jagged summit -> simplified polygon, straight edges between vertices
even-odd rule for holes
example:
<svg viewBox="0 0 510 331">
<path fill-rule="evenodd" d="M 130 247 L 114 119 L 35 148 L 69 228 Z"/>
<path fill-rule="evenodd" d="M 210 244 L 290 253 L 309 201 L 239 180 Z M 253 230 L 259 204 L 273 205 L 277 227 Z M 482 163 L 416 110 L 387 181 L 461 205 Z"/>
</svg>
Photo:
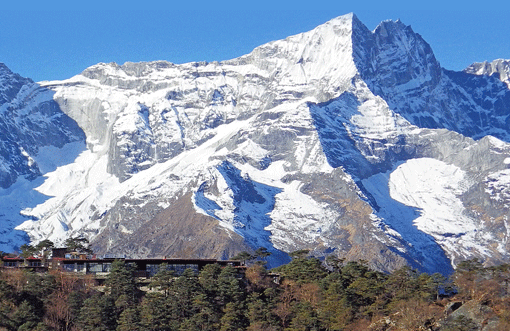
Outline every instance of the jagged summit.
<svg viewBox="0 0 510 331">
<path fill-rule="evenodd" d="M 510 87 L 510 60 L 502 59 L 497 59 L 491 62 L 486 61 L 479 63 L 474 63 L 467 67 L 464 72 L 471 74 L 480 75 L 486 75 L 490 76 L 494 74 L 498 74 L 500 80 L 504 82 Z"/>
<path fill-rule="evenodd" d="M 22 86 L 27 84 L 34 83 L 30 78 L 24 78 L 19 75 L 12 72 L 5 64 L 0 62 L 0 106 L 14 98 L 20 90 Z"/>
<path fill-rule="evenodd" d="M 443 70 L 424 39 L 401 21 L 385 21 L 371 32 L 353 13 L 332 19 L 310 31 L 259 46 L 250 53 L 229 61 L 174 64 L 164 61 L 117 64 L 100 63 L 67 80 L 23 85 L 2 107 L 16 116 L 0 115 L 0 125 L 8 134 L 0 135 L 0 155 L 19 155 L 18 159 L 0 157 L 0 207 L 0 219 L 1 229 L 0 249 L 7 252 L 23 242 L 22 230 L 35 242 L 47 238 L 59 242 L 76 235 L 87 235 L 98 253 L 126 254 L 135 257 L 161 256 L 219 258 L 264 246 L 272 255 L 268 263 L 273 267 L 288 260 L 288 252 L 308 248 L 317 256 L 333 254 L 350 259 L 366 259 L 379 270 L 391 270 L 407 263 L 423 271 L 449 273 L 459 260 L 476 257 L 488 262 L 509 261 L 507 218 L 510 199 L 508 192 L 510 156 L 510 89 L 486 69 L 476 69 L 476 74 Z"/>
</svg>

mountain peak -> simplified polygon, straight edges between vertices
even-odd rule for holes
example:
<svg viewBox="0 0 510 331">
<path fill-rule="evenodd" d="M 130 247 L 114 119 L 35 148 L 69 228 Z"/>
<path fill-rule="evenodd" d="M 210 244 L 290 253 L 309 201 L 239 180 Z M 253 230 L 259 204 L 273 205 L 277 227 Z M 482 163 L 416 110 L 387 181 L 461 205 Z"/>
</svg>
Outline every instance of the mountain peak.
<svg viewBox="0 0 510 331">
<path fill-rule="evenodd" d="M 322 25 L 340 25 L 347 23 L 360 24 L 364 25 L 355 14 L 355 13 L 352 12 L 344 15 L 341 15 L 330 20 L 323 24 Z M 318 27 L 322 26 L 320 25 Z"/>
<path fill-rule="evenodd" d="M 0 105 L 14 98 L 24 84 L 34 83 L 31 79 L 23 77 L 11 71 L 4 63 L 0 63 Z"/>
<path fill-rule="evenodd" d="M 379 95 L 384 94 L 386 90 L 394 95 L 395 91 L 388 91 L 400 85 L 405 85 L 412 81 L 422 81 L 433 80 L 433 84 L 437 83 L 441 70 L 440 66 L 436 59 L 430 46 L 420 35 L 414 32 L 410 26 L 406 25 L 400 21 L 387 20 L 382 22 L 371 33 L 360 29 L 357 33 L 353 33 L 354 60 L 363 78 L 371 86 L 374 79 L 378 80 L 371 87 L 374 92 Z"/>
<path fill-rule="evenodd" d="M 359 19 L 354 13 L 347 13 L 349 14 L 342 15 L 332 19 L 321 25 L 320 25 L 311 31 L 323 31 L 326 29 L 334 28 L 332 29 L 338 29 L 338 27 L 346 27 L 350 30 L 361 29 L 368 30 L 366 26 Z"/>
<path fill-rule="evenodd" d="M 497 59 L 490 62 L 486 61 L 482 62 L 476 62 L 467 67 L 464 71 L 469 74 L 490 76 L 494 74 L 498 74 L 500 80 L 505 83 L 510 87 L 510 60 L 506 59 Z"/>
</svg>

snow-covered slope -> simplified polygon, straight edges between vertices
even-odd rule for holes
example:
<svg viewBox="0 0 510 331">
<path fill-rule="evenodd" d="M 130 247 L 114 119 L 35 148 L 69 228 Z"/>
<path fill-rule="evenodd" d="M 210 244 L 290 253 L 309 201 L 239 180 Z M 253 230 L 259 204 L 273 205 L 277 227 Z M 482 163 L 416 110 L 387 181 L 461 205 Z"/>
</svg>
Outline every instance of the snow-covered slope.
<svg viewBox="0 0 510 331">
<path fill-rule="evenodd" d="M 229 257 L 240 251 L 266 247 L 272 254 L 268 262 L 272 267 L 288 260 L 287 252 L 307 248 L 318 256 L 334 254 L 351 259 L 363 258 L 380 270 L 390 270 L 407 263 L 423 270 L 448 273 L 459 260 L 477 256 L 488 262 L 508 261 L 507 236 L 508 195 L 510 90 L 502 81 L 485 73 L 455 73 L 441 68 L 427 43 L 402 22 L 384 22 L 371 32 L 352 13 L 332 20 L 310 31 L 260 46 L 245 56 L 224 62 L 175 64 L 167 62 L 98 64 L 65 81 L 29 83 L 1 107 L 16 114 L 37 113 L 42 119 L 66 117 L 73 119 L 45 131 L 76 133 L 19 152 L 33 169 L 32 176 L 9 182 L 0 193 L 0 220 L 5 238 L 0 249 L 12 250 L 23 241 L 17 231 L 25 231 L 33 242 L 48 238 L 60 243 L 69 236 L 86 235 L 98 253 L 125 254 L 133 256 Z M 75 122 L 84 133 L 80 136 L 70 125 Z M 5 169 L 20 162 L 0 161 Z M 51 104 L 52 113 L 45 112 L 44 104 Z M 29 126 L 18 121 L 18 131 Z M 0 169 L 0 175 L 14 172 Z"/>
<path fill-rule="evenodd" d="M 30 80 L 13 73 L 4 65 L 0 63 L 0 225 L 0 250 L 9 251 L 28 240 L 26 234 L 20 231 L 13 231 L 15 227 L 27 219 L 19 212 L 28 207 L 37 205 L 45 201 L 46 197 L 34 190 L 44 181 L 40 174 L 53 170 L 58 166 L 72 162 L 79 151 L 84 150 L 85 135 L 75 122 L 61 111 L 58 105 L 53 99 L 54 92 L 41 87 Z"/>
</svg>

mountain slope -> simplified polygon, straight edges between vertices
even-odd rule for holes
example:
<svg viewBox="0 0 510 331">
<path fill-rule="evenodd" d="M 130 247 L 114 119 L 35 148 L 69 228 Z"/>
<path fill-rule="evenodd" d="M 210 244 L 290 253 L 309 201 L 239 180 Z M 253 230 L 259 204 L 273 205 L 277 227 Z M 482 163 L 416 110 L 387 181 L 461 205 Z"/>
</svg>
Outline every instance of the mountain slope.
<svg viewBox="0 0 510 331">
<path fill-rule="evenodd" d="M 90 238 L 97 253 L 127 254 L 132 256 L 229 257 L 240 251 L 265 247 L 271 252 L 270 267 L 286 262 L 290 251 L 306 248 L 318 256 L 334 254 L 351 259 L 364 259 L 379 270 L 391 270 L 406 263 L 425 271 L 449 273 L 457 261 L 476 256 L 490 263 L 508 260 L 507 228 L 510 151 L 508 127 L 510 91 L 504 82 L 488 72 L 451 72 L 440 67 L 427 43 L 402 22 L 385 21 L 371 32 L 352 14 L 335 18 L 311 31 L 260 46 L 250 54 L 225 62 L 175 64 L 164 62 L 113 64 L 99 64 L 68 80 L 39 83 L 38 89 L 50 92 L 54 105 L 77 123 L 86 136 L 86 150 L 77 148 L 78 137 L 54 146 L 76 152 L 58 167 L 39 169 L 44 178 L 37 177 L 24 192 L 47 197 L 36 200 L 20 192 L 19 181 L 7 188 L 28 202 L 17 207 L 28 220 L 15 229 L 26 231 L 34 242 L 47 238 L 60 242 L 67 237 L 82 234 Z M 40 148 L 27 152 L 39 165 L 48 159 Z M 25 113 L 28 106 L 10 101 L 7 106 Z M 12 231 L 16 222 L 2 220 L 5 233 Z"/>
<path fill-rule="evenodd" d="M 34 206 L 44 201 L 45 197 L 32 190 L 43 182 L 41 174 L 53 170 L 60 165 L 72 162 L 79 151 L 84 149 L 85 134 L 73 120 L 61 111 L 58 105 L 53 99 L 54 92 L 39 86 L 29 79 L 23 78 L 11 72 L 4 64 L 0 63 L 0 225 L 0 249 L 8 251 L 27 240 L 26 234 L 13 230 L 15 226 L 24 221 L 27 217 L 20 215 L 20 211 L 30 206 Z"/>
</svg>

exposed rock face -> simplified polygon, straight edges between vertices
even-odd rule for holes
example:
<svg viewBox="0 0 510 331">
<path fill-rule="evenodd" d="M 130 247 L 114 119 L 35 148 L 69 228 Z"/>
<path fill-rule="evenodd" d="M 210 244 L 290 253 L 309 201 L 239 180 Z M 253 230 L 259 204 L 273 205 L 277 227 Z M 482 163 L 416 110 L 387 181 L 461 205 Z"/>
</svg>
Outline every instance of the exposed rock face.
<svg viewBox="0 0 510 331">
<path fill-rule="evenodd" d="M 446 310 L 447 316 L 444 320 L 439 322 L 439 330 L 447 329 L 446 326 L 468 327 L 468 325 L 474 327 L 478 330 L 497 331 L 502 329 L 499 318 L 487 304 L 486 302 L 482 302 L 475 300 L 470 300 L 465 303 L 456 302 L 450 305 L 450 309 Z M 456 309 L 451 313 L 452 308 Z"/>
<path fill-rule="evenodd" d="M 487 76 L 491 76 L 495 73 L 497 78 L 505 83 L 510 86 L 510 60 L 498 59 L 491 62 L 485 61 L 481 63 L 474 63 L 466 68 L 464 72 L 469 74 Z"/>
<path fill-rule="evenodd" d="M 1 105 L 14 99 L 22 87 L 25 85 L 33 83 L 33 81 L 28 78 L 24 78 L 17 74 L 12 72 L 6 65 L 0 62 L 0 105 Z"/>
<path fill-rule="evenodd" d="M 424 271 L 449 273 L 457 261 L 476 256 L 490 263 L 508 261 L 508 221 L 510 170 L 510 91 L 504 81 L 488 71 L 454 73 L 441 68 L 427 43 L 402 22 L 382 22 L 372 33 L 352 14 L 333 19 L 311 31 L 260 46 L 251 53 L 226 62 L 174 64 L 168 62 L 99 64 L 66 81 L 41 83 L 35 91 L 48 91 L 54 115 L 60 110 L 75 121 L 86 135 L 86 150 L 66 147 L 83 138 L 48 138 L 54 146 L 80 151 L 65 165 L 35 172 L 31 178 L 43 173 L 46 178 L 29 187 L 50 198 L 20 206 L 23 215 L 31 218 L 16 228 L 27 232 L 33 241 L 49 238 L 58 242 L 77 234 L 86 234 L 92 241 L 96 251 L 136 256 L 227 257 L 244 250 L 266 247 L 271 253 L 270 267 L 288 261 L 287 252 L 307 247 L 317 256 L 333 254 L 352 259 L 364 259 L 380 270 L 391 270 L 407 263 Z M 45 104 L 36 102 L 32 108 L 16 103 L 23 91 L 1 108 L 23 113 Z M 65 124 L 46 129 L 59 137 Z M 29 150 L 27 155 L 36 155 L 38 150 Z"/>
<path fill-rule="evenodd" d="M 19 176 L 23 176 L 27 179 L 32 180 L 41 175 L 39 167 L 31 156 L 37 155 L 39 148 L 52 145 L 60 148 L 69 142 L 83 140 L 85 137 L 82 131 L 73 120 L 60 111 L 58 104 L 54 102 L 51 96 L 54 92 L 39 87 L 29 79 L 23 78 L 11 72 L 4 64 L 0 63 L 0 188 L 7 188 L 15 182 Z"/>
<path fill-rule="evenodd" d="M 147 255 L 158 256 L 192 256 L 198 258 L 208 258 L 227 259 L 241 249 L 250 251 L 251 247 L 245 244 L 242 237 L 234 233 L 229 233 L 224 230 L 213 217 L 196 213 L 191 198 L 191 192 L 176 200 L 172 207 L 163 210 L 156 214 L 149 215 L 147 226 L 138 227 L 129 221 L 115 222 L 109 222 L 107 227 L 96 238 L 96 245 L 104 245 L 108 251 L 122 251 L 129 256 L 143 256 Z M 137 213 L 138 218 L 144 216 L 143 211 Z"/>
<path fill-rule="evenodd" d="M 387 21 L 380 24 L 373 33 L 359 28 L 360 33 L 353 34 L 353 44 L 358 46 L 354 52 L 354 59 L 362 77 L 372 91 L 383 98 L 392 110 L 398 113 L 412 124 L 424 128 L 444 128 L 461 133 L 466 136 L 478 139 L 489 134 L 505 141 L 509 141 L 508 133 L 510 98 L 508 87 L 503 82 L 508 83 L 509 61 L 497 60 L 490 64 L 474 64 L 462 72 L 454 72 L 441 68 L 428 44 L 408 26 L 400 22 Z M 500 73 L 500 77 L 490 76 L 495 72 Z"/>
</svg>

